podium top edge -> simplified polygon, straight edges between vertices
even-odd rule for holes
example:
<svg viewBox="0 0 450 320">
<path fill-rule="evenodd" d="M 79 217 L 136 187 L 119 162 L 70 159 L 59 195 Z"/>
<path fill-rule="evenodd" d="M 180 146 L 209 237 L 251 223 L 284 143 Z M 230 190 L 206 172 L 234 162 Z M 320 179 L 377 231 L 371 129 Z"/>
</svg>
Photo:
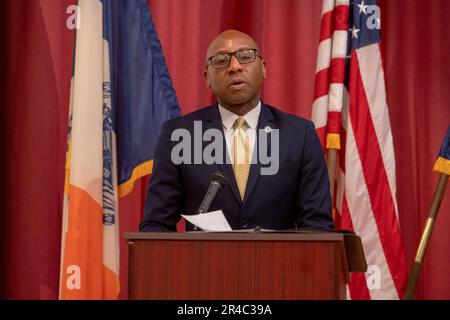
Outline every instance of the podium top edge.
<svg viewBox="0 0 450 320">
<path fill-rule="evenodd" d="M 250 240 L 267 241 L 329 241 L 333 242 L 338 241 L 343 241 L 345 236 L 344 234 L 332 233 L 324 233 L 320 232 L 316 233 L 290 233 L 268 232 L 204 232 L 200 231 L 198 232 L 125 232 L 124 236 L 126 240 L 132 241 L 135 240 L 211 240 L 234 241 Z"/>
</svg>

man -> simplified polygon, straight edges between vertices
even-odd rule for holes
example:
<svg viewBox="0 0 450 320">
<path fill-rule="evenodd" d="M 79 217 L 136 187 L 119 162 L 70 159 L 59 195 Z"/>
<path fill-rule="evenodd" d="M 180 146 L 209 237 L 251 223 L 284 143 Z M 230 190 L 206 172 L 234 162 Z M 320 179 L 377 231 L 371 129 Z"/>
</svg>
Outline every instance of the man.
<svg viewBox="0 0 450 320">
<path fill-rule="evenodd" d="M 204 108 L 180 118 L 171 119 L 163 124 L 156 150 L 152 177 L 149 184 L 144 217 L 140 225 L 140 231 L 175 231 L 181 214 L 195 214 L 209 185 L 212 174 L 217 171 L 222 171 L 227 179 L 227 183 L 212 203 L 210 211 L 222 210 L 232 229 L 248 229 L 258 227 L 269 229 L 316 228 L 328 229 L 333 227 L 328 175 L 321 147 L 312 122 L 283 112 L 260 101 L 261 87 L 266 76 L 266 64 L 255 41 L 248 35 L 233 29 L 222 33 L 213 40 L 208 49 L 204 74 L 207 84 L 217 98 L 218 104 Z M 200 163 L 180 163 L 174 160 L 174 149 L 178 145 L 173 133 L 179 130 L 190 133 L 194 140 L 200 123 L 202 130 L 216 129 L 225 143 L 224 154 L 233 161 L 212 164 Z M 261 132 L 278 137 L 268 148 L 278 163 L 272 173 L 262 174 L 263 163 L 254 160 L 258 158 L 257 148 L 263 140 Z M 201 156 L 206 143 L 201 141 L 202 151 L 192 147 L 196 157 Z M 187 230 L 192 230 L 193 225 L 187 224 Z M 192 150 L 184 151 L 183 157 Z M 196 143 L 191 139 L 191 146 Z"/>
</svg>

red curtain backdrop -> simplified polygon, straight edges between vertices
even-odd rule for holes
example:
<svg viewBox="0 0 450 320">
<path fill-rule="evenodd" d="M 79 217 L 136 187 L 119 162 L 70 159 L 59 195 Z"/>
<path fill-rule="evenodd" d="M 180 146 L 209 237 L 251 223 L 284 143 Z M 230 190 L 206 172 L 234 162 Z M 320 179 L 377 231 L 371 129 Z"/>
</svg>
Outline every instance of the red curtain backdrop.
<svg viewBox="0 0 450 320">
<path fill-rule="evenodd" d="M 11 299 L 56 299 L 58 295 L 63 184 L 68 108 L 75 31 L 66 28 L 67 8 L 77 0 L 8 0 L 0 5 L 0 30 L 4 45 L 0 54 L 2 84 L 0 88 L 0 126 L 2 153 L 0 171 L 3 184 L 0 206 L 0 297 Z M 438 175 L 431 170 L 444 135 L 450 122 L 450 72 L 448 64 L 450 53 L 450 31 L 446 26 L 446 13 L 450 11 L 450 2 L 435 0 L 424 2 L 420 0 L 396 1 L 381 0 L 382 18 L 383 50 L 389 108 L 396 152 L 398 197 L 400 218 L 409 266 L 413 260 L 423 225 L 428 212 Z M 259 43 L 268 67 L 268 77 L 263 92 L 263 100 L 287 111 L 310 119 L 320 22 L 321 0 L 188 0 L 148 0 L 182 109 L 184 114 L 211 103 L 213 99 L 202 77 L 208 43 L 223 29 L 236 28 L 251 34 Z M 450 299 L 450 278 L 448 271 L 450 264 L 450 238 L 446 229 L 450 222 L 450 191 L 447 190 L 430 244 L 419 284 L 417 297 L 421 299 Z M 120 231 L 136 231 L 145 195 L 146 180 L 138 183 L 133 193 L 120 201 Z M 126 297 L 126 242 L 121 242 L 121 266 L 122 298 Z"/>
</svg>

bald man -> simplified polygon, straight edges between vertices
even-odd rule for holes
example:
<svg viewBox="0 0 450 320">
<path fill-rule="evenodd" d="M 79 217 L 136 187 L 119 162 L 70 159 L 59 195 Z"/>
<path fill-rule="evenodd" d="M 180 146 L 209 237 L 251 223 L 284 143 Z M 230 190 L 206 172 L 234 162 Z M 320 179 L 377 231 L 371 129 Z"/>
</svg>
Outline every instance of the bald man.
<svg viewBox="0 0 450 320">
<path fill-rule="evenodd" d="M 169 120 L 163 124 L 155 153 L 153 172 L 148 188 L 144 217 L 140 224 L 140 231 L 175 231 L 181 214 L 196 214 L 209 185 L 212 174 L 218 171 L 224 172 L 227 182 L 211 204 L 210 211 L 222 210 L 232 229 L 252 229 L 257 227 L 278 230 L 301 228 L 332 229 L 330 188 L 323 153 L 312 122 L 283 112 L 274 107 L 265 104 L 260 100 L 261 88 L 267 75 L 266 64 L 255 40 L 247 34 L 234 30 L 227 30 L 216 37 L 208 47 L 203 74 L 207 85 L 217 98 L 217 103 L 181 117 Z M 192 230 L 193 226 L 187 223 L 187 231 Z"/>
</svg>

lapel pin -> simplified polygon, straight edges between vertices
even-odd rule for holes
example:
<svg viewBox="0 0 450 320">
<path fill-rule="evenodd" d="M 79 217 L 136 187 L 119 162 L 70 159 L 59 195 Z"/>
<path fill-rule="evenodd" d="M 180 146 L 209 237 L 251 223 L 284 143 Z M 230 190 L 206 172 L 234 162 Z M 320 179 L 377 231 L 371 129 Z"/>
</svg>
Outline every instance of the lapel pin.
<svg viewBox="0 0 450 320">
<path fill-rule="evenodd" d="M 272 128 L 270 126 L 266 126 L 264 129 L 266 133 L 271 133 L 272 132 Z"/>
</svg>

